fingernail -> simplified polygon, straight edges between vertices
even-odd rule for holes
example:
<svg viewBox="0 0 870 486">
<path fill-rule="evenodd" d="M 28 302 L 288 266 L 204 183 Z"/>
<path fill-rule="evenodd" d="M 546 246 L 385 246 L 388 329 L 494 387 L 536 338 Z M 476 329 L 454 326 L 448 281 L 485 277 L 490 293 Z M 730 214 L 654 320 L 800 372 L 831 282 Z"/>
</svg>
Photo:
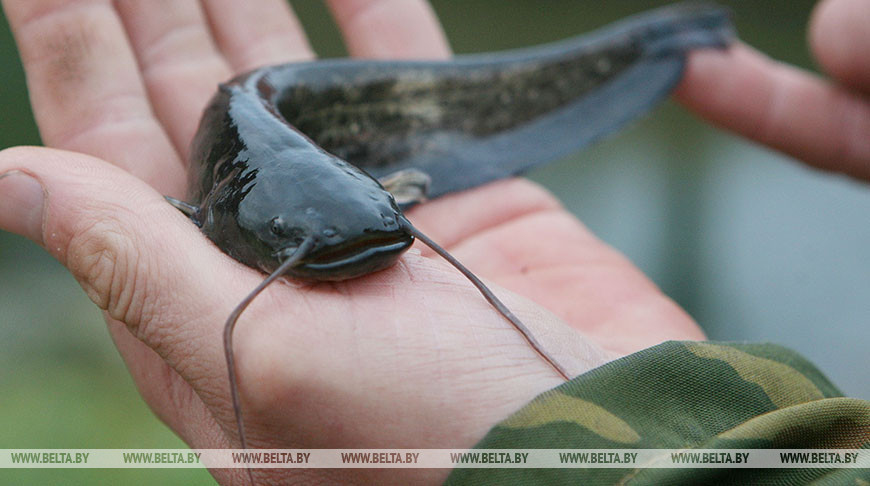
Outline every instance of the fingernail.
<svg viewBox="0 0 870 486">
<path fill-rule="evenodd" d="M 22 235 L 42 245 L 42 230 L 44 199 L 44 191 L 42 186 L 35 178 L 21 171 L 13 170 L 0 175 L 0 229 Z"/>
</svg>

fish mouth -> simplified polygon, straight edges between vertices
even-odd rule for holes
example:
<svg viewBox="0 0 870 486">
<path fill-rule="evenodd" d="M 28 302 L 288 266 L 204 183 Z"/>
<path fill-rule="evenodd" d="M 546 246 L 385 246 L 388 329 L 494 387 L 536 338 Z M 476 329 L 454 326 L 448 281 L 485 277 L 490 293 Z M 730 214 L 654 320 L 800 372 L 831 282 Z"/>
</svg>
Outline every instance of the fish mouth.
<svg viewBox="0 0 870 486">
<path fill-rule="evenodd" d="M 302 259 L 299 265 L 289 270 L 288 273 L 297 278 L 322 281 L 336 281 L 354 278 L 389 267 L 413 244 L 414 238 L 409 234 L 375 234 L 365 238 L 339 245 L 330 245 L 315 251 L 309 256 Z"/>
</svg>

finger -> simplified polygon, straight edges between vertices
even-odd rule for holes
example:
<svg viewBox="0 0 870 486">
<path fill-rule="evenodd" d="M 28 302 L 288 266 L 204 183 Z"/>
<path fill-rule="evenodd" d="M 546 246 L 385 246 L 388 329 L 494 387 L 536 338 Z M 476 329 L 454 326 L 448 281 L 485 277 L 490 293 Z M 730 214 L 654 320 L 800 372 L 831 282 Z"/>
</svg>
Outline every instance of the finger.
<svg viewBox="0 0 870 486">
<path fill-rule="evenodd" d="M 329 6 L 343 35 L 351 56 L 358 57 L 384 59 L 411 58 L 441 59 L 449 57 L 450 49 L 442 29 L 430 5 L 425 0 L 328 0 Z"/>
<path fill-rule="evenodd" d="M 251 2 L 239 2 L 235 0 L 204 0 L 203 4 L 216 40 L 221 50 L 229 61 L 235 72 L 242 72 L 266 65 L 313 59 L 314 54 L 305 37 L 302 27 L 285 0 L 259 0 Z"/>
<path fill-rule="evenodd" d="M 177 190 L 178 186 L 166 181 L 184 180 L 182 168 L 169 140 L 152 113 L 136 64 L 119 19 L 109 2 L 96 0 L 72 2 L 57 0 L 31 1 L 5 1 L 3 5 L 17 42 L 26 73 L 31 101 L 43 141 L 48 145 L 87 153 L 106 159 L 164 190 Z"/>
<path fill-rule="evenodd" d="M 183 161 L 187 161 L 189 146 L 195 132 L 203 109 L 219 83 L 228 79 L 232 73 L 214 44 L 204 15 L 197 0 L 165 0 L 161 2 L 145 2 L 134 0 L 121 0 L 115 3 L 129 37 L 156 116 L 165 127 Z"/>
<path fill-rule="evenodd" d="M 737 45 L 726 51 L 699 51 L 690 56 L 686 73 L 676 93 L 680 100 L 693 110 L 713 122 L 759 142 L 784 152 L 822 169 L 841 172 L 870 181 L 870 104 L 864 97 L 828 83 L 804 71 L 773 61 L 744 45 Z"/>
<path fill-rule="evenodd" d="M 21 147 L 0 151 L 0 229 L 21 233 L 39 243 L 68 268 L 91 299 L 114 319 L 124 322 L 128 331 L 155 351 L 209 403 L 226 406 L 225 377 L 220 324 L 232 309 L 223 295 L 230 289 L 210 288 L 208 283 L 238 278 L 239 267 L 224 257 L 178 212 L 150 187 L 126 173 L 102 161 L 80 154 L 41 148 Z M 252 287 L 259 278 L 255 275 L 248 275 Z"/>
<path fill-rule="evenodd" d="M 810 25 L 810 44 L 817 59 L 826 71 L 845 85 L 870 93 L 870 19 L 870 2 L 863 0 L 826 0 L 819 3 L 814 11 Z"/>
</svg>

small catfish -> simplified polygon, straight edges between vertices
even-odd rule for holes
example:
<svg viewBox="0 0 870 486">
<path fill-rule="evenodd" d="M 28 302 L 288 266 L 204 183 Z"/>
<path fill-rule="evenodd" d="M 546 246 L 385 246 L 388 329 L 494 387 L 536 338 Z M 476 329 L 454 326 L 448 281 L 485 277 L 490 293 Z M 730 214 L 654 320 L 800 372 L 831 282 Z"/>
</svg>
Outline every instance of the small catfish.
<svg viewBox="0 0 870 486">
<path fill-rule="evenodd" d="M 679 4 L 632 17 L 600 31 L 553 44 L 506 52 L 463 56 L 447 61 L 326 60 L 261 68 L 222 84 L 206 109 L 192 146 L 188 203 L 169 198 L 223 251 L 242 263 L 270 275 L 234 309 L 225 326 L 224 340 L 231 392 L 242 449 L 247 447 L 232 345 L 233 331 L 240 314 L 266 286 L 283 276 L 312 281 L 351 279 L 387 268 L 418 238 L 464 274 L 493 306 L 521 333 L 533 349 L 567 381 L 568 371 L 548 355 L 526 327 L 476 276 L 408 221 L 401 210 L 429 199 L 514 175 L 569 154 L 616 130 L 644 113 L 667 96 L 681 78 L 688 51 L 699 48 L 724 48 L 735 38 L 727 10 L 708 4 Z"/>
</svg>

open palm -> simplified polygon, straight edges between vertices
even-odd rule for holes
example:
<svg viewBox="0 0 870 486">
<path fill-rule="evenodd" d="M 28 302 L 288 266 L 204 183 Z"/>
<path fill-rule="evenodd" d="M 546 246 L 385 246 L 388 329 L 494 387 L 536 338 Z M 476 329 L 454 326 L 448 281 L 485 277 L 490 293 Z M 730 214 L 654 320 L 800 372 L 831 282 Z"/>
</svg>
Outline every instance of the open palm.
<svg viewBox="0 0 870 486">
<path fill-rule="evenodd" d="M 10 149 L 0 154 L 0 174 L 9 174 L 22 208 L 0 215 L 0 226 L 35 239 L 70 269 L 94 301 L 105 310 L 111 333 L 142 393 L 154 411 L 190 445 L 201 449 L 238 445 L 220 336 L 224 322 L 232 309 L 264 276 L 224 256 L 160 195 L 185 196 L 187 151 L 201 112 L 218 83 L 251 68 L 313 57 L 298 23 L 283 0 L 240 2 L 230 0 L 143 2 L 136 1 L 3 1 L 25 65 L 34 112 L 45 144 L 66 151 L 32 148 Z M 423 251 L 411 251 L 393 268 L 349 282 L 309 285 L 280 283 L 267 290 L 242 317 L 236 331 L 236 355 L 250 445 L 273 448 L 408 447 L 467 447 L 473 445 L 489 428 L 541 392 L 560 384 L 559 378 L 456 270 Z M 623 257 L 597 240 L 543 190 L 523 180 L 507 180 L 437 200 L 411 210 L 408 218 L 486 280 L 502 286 L 495 289 L 561 362 L 576 375 L 618 356 L 670 339 L 702 338 L 697 326 Z M 420 1 L 335 1 L 330 3 L 352 54 L 369 57 L 445 57 L 449 51 L 431 11 Z M 437 480 L 447 471 L 393 470 L 388 478 L 375 471 L 290 471 L 258 474 L 350 474 L 342 479 Z M 40 183 L 31 187 L 47 196 L 42 209 L 25 180 L 27 174 Z M 214 471 L 219 481 L 239 479 L 241 471 Z"/>
</svg>

